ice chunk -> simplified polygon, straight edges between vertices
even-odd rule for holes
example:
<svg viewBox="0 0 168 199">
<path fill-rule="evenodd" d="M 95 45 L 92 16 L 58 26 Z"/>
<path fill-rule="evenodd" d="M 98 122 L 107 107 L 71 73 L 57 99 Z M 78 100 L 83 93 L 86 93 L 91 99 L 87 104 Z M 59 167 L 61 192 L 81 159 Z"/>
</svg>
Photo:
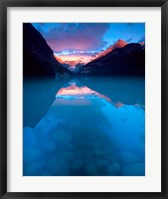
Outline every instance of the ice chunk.
<svg viewBox="0 0 168 199">
<path fill-rule="evenodd" d="M 81 169 L 84 165 L 85 161 L 84 163 L 84 160 L 80 159 L 75 160 L 72 164 L 72 168 L 73 170 L 77 170 Z"/>
<path fill-rule="evenodd" d="M 133 163 L 135 164 L 126 165 L 123 170 L 122 175 L 127 176 L 144 176 L 145 174 L 145 165 L 142 163 Z"/>
<path fill-rule="evenodd" d="M 87 163 L 89 164 L 86 164 L 85 169 L 86 175 L 90 176 L 94 176 L 97 175 L 97 169 L 95 165 L 91 163 Z"/>
<path fill-rule="evenodd" d="M 23 130 L 23 142 L 24 146 L 35 146 L 36 144 L 36 138 L 32 128 L 28 127 L 25 127 Z"/>
<path fill-rule="evenodd" d="M 23 175 L 26 176 L 37 176 L 41 175 L 44 168 L 44 163 L 45 165 L 44 161 L 37 161 L 35 162 L 29 163 L 24 166 Z"/>
<path fill-rule="evenodd" d="M 24 146 L 23 151 L 23 157 L 24 163 L 26 163 L 34 161 L 40 158 L 41 156 L 42 155 L 40 150 L 32 147 L 28 147 Z"/>
<path fill-rule="evenodd" d="M 66 176 L 70 175 L 70 169 L 68 164 L 61 158 L 57 157 L 53 157 L 53 158 L 49 160 L 48 165 L 48 169 L 50 173 L 51 171 L 52 175 L 59 176 Z"/>
<path fill-rule="evenodd" d="M 114 176 L 117 175 L 115 176 L 119 175 L 120 171 L 120 165 L 117 163 L 113 163 L 115 164 L 108 165 L 106 168 L 106 175 L 110 176 Z"/>
</svg>

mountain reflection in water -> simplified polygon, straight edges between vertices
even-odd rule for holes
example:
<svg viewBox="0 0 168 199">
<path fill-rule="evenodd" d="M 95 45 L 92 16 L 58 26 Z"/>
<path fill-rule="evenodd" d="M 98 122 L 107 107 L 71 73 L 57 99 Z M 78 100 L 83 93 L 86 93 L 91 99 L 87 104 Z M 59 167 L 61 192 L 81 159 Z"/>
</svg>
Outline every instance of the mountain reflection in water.
<svg viewBox="0 0 168 199">
<path fill-rule="evenodd" d="M 112 87 L 118 84 L 113 80 L 105 80 L 101 81 L 95 80 L 81 80 L 79 79 L 69 80 L 60 88 L 56 90 L 55 99 L 48 110 L 34 126 L 27 123 L 24 128 L 23 161 L 23 175 L 26 176 L 145 176 L 145 116 L 144 103 L 140 103 L 144 100 L 141 93 L 144 93 L 144 78 L 139 78 L 132 80 L 120 77 L 124 84 L 128 84 L 129 93 L 119 98 L 131 102 L 132 98 L 130 93 L 136 92 L 135 97 L 140 92 L 142 99 L 138 99 L 132 104 L 124 104 L 124 101 L 113 101 L 113 94 L 118 93 L 125 93 L 125 90 L 121 91 L 119 86 L 115 91 Z M 100 93 L 101 88 L 106 81 L 111 82 L 112 88 L 104 89 L 104 93 Z M 31 105 L 30 101 L 36 99 L 28 99 L 31 95 L 29 97 L 24 95 L 24 104 L 27 108 Z M 33 84 L 28 81 L 24 85 L 28 93 L 32 93 L 31 89 Z M 137 82 L 138 90 L 131 90 L 135 82 Z M 92 85 L 94 87 L 101 87 L 96 90 L 91 89 Z M 41 96 L 41 101 L 44 101 L 41 105 L 41 110 L 45 102 Z M 35 97 L 40 100 L 41 94 Z M 33 121 L 33 112 L 31 119 Z M 38 111 L 38 107 L 34 112 Z"/>
</svg>

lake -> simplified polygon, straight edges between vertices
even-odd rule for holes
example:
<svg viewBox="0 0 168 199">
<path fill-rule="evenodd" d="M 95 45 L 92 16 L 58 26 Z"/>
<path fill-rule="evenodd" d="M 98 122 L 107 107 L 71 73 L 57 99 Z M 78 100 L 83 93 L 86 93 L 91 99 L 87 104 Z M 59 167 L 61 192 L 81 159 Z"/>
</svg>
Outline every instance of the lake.
<svg viewBox="0 0 168 199">
<path fill-rule="evenodd" d="M 23 175 L 27 176 L 145 176 L 145 81 L 144 77 L 138 76 L 120 76 L 72 77 L 59 75 L 55 78 L 44 78 L 24 79 L 23 90 Z"/>
</svg>

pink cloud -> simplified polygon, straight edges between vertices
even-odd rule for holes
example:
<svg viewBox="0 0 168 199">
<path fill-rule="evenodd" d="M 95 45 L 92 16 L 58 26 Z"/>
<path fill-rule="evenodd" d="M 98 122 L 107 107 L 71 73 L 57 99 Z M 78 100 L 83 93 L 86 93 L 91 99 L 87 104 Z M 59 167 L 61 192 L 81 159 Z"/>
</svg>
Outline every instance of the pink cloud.
<svg viewBox="0 0 168 199">
<path fill-rule="evenodd" d="M 48 32 L 42 32 L 43 35 L 47 41 L 47 42 L 52 49 L 53 51 L 58 52 L 65 50 L 74 51 L 72 50 L 81 51 L 102 49 L 106 44 L 106 43 L 103 39 L 103 37 L 105 33 L 108 29 L 109 28 L 109 24 L 101 23 L 103 24 L 97 23 L 81 23 L 77 24 L 71 23 L 60 24 L 52 28 L 50 28 Z"/>
</svg>

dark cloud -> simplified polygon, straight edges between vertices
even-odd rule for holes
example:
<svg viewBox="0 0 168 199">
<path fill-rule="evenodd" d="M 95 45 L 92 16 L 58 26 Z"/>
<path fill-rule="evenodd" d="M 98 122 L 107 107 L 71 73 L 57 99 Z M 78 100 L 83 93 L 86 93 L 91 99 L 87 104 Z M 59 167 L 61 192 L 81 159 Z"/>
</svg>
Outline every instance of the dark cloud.
<svg viewBox="0 0 168 199">
<path fill-rule="evenodd" d="M 131 37 L 127 39 L 124 41 L 128 42 L 128 43 L 133 41 L 133 37 Z"/>
<path fill-rule="evenodd" d="M 102 48 L 107 44 L 103 39 L 103 37 L 105 33 L 108 29 L 110 25 L 111 24 L 105 23 L 82 23 L 78 24 L 72 23 L 66 23 L 57 25 L 55 27 L 49 28 L 47 33 L 46 30 L 42 32 L 42 28 L 38 27 L 50 46 L 55 52 L 60 52 L 64 50 L 65 50 L 74 51 L 72 50 L 78 51 L 97 50 Z"/>
</svg>

